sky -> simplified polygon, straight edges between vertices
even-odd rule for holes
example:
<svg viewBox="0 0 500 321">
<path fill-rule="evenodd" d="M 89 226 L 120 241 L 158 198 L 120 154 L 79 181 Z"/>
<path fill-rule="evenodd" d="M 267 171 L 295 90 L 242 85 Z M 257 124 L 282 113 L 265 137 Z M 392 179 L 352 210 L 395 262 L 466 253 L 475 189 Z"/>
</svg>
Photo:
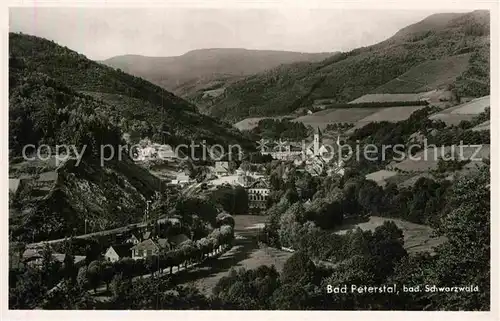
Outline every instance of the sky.
<svg viewBox="0 0 500 321">
<path fill-rule="evenodd" d="M 174 56 L 181 55 L 191 50 L 209 48 L 235 48 L 281 50 L 305 52 L 323 52 L 346 51 L 362 46 L 374 44 L 390 37 L 403 27 L 415 23 L 437 11 L 395 10 L 373 10 L 309 9 L 300 8 L 288 9 L 269 8 L 265 9 L 135 8 L 11 8 L 9 16 L 10 31 L 30 34 L 53 40 L 57 43 L 84 54 L 90 59 L 101 60 L 117 55 L 134 54 L 149 56 Z"/>
</svg>

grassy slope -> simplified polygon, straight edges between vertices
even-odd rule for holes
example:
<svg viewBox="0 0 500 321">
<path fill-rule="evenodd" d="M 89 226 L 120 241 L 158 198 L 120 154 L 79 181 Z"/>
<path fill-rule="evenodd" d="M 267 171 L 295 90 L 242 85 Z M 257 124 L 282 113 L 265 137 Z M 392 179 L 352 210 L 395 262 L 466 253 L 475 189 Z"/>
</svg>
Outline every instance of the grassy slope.
<svg viewBox="0 0 500 321">
<path fill-rule="evenodd" d="M 458 77 L 466 71 L 471 55 L 472 54 L 468 53 L 425 62 L 411 69 L 400 76 L 373 90 L 374 93 L 414 93 L 429 91 L 436 88 L 443 88 L 454 83 Z"/>
<path fill-rule="evenodd" d="M 347 102 L 368 93 L 402 75 L 418 65 L 438 59 L 467 54 L 471 55 L 465 72 L 452 84 L 460 95 L 482 96 L 490 89 L 483 84 L 489 76 L 489 72 L 484 68 L 489 60 L 488 54 L 489 42 L 489 12 L 477 11 L 471 13 L 461 14 L 439 14 L 431 16 L 418 23 L 403 29 L 390 39 L 373 46 L 361 48 L 334 56 L 318 63 L 296 64 L 284 66 L 253 76 L 229 86 L 224 94 L 215 100 L 209 112 L 214 116 L 235 121 L 248 117 L 286 114 L 300 107 L 312 104 L 315 99 L 330 98 L 337 102 Z M 441 72 L 442 68 L 433 68 L 430 72 Z M 428 76 L 439 80 L 441 75 Z"/>
</svg>

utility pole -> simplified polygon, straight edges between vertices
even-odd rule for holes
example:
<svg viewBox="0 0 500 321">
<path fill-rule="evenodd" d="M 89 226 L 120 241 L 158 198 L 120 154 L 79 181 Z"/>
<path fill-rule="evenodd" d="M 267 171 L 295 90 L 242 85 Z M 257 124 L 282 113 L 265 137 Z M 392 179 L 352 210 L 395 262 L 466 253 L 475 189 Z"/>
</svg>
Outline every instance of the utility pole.
<svg viewBox="0 0 500 321">
<path fill-rule="evenodd" d="M 151 202 L 151 200 L 147 200 L 146 202 L 146 206 L 144 220 L 146 223 L 149 219 L 149 206 Z"/>
</svg>

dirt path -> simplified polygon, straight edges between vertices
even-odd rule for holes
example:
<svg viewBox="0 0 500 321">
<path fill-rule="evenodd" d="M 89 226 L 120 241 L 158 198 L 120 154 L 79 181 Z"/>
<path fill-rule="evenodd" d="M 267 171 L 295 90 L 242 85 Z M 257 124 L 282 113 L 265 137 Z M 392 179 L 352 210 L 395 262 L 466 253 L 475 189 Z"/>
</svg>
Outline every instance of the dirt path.
<svg viewBox="0 0 500 321">
<path fill-rule="evenodd" d="M 235 216 L 235 239 L 233 248 L 214 260 L 208 260 L 202 264 L 192 269 L 182 277 L 182 284 L 188 284 L 193 285 L 206 295 L 212 294 L 212 290 L 220 279 L 228 274 L 232 267 L 236 269 L 243 267 L 247 269 L 253 269 L 263 265 L 274 265 L 278 271 L 281 271 L 285 262 L 292 254 L 287 252 L 269 248 L 260 248 L 256 238 L 261 224 L 265 222 L 265 217 L 259 216 L 244 215 L 242 216 Z"/>
<path fill-rule="evenodd" d="M 282 270 L 285 261 L 290 257 L 292 253 L 281 251 L 274 249 L 260 248 L 254 235 L 248 234 L 246 235 L 239 235 L 235 241 L 235 246 L 216 260 L 208 262 L 191 270 L 189 274 L 183 279 L 183 284 L 188 284 L 193 285 L 206 295 L 211 295 L 213 289 L 221 278 L 228 275 L 229 271 L 233 268 L 237 268 L 254 269 L 262 265 L 274 265 L 278 271 Z"/>
</svg>

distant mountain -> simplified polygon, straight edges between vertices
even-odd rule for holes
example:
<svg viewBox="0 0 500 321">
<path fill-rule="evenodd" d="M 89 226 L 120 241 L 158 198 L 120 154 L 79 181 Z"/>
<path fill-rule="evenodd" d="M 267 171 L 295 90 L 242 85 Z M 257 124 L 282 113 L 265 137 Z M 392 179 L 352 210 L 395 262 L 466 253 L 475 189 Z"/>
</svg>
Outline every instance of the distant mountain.
<svg viewBox="0 0 500 321">
<path fill-rule="evenodd" d="M 230 85 L 220 95 L 213 97 L 206 111 L 215 117 L 234 122 L 249 117 L 282 115 L 290 113 L 302 107 L 309 107 L 317 99 L 328 99 L 334 102 L 345 103 L 369 93 L 400 93 L 424 91 L 434 89 L 450 89 L 457 97 L 466 96 L 478 97 L 489 94 L 489 52 L 490 36 L 488 11 L 475 11 L 468 13 L 434 14 L 417 23 L 404 28 L 388 39 L 372 46 L 359 48 L 351 51 L 334 55 L 320 62 L 296 63 L 280 66 L 246 78 Z"/>
<path fill-rule="evenodd" d="M 285 51 L 259 50 L 251 50 L 236 48 L 214 48 L 212 49 L 203 49 L 190 51 L 180 56 L 168 57 L 151 57 L 136 55 L 126 55 L 113 57 L 101 62 L 107 65 L 148 80 L 164 88 L 184 97 L 190 97 L 200 91 L 214 89 L 243 78 L 246 76 L 254 74 L 285 64 L 301 61 L 312 62 L 320 61 L 332 55 L 332 53 L 305 53 Z"/>
</svg>

